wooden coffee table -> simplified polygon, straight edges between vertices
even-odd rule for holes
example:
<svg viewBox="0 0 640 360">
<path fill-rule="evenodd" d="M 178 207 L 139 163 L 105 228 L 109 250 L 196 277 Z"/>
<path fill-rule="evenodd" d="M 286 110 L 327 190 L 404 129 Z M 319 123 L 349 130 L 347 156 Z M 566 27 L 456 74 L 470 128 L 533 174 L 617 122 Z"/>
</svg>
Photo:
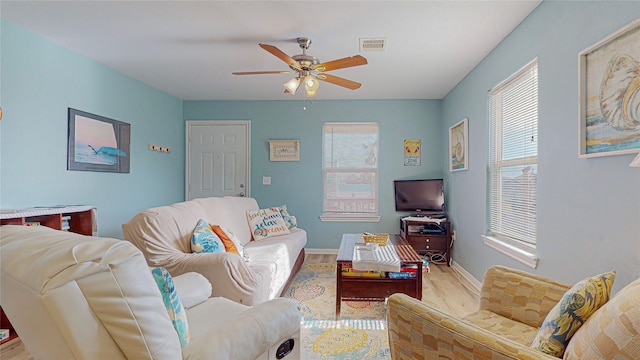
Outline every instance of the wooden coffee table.
<svg viewBox="0 0 640 360">
<path fill-rule="evenodd" d="M 399 235 L 391 235 L 387 246 L 394 246 L 402 265 L 414 264 L 417 265 L 417 276 L 413 278 L 402 279 L 386 278 L 346 277 L 342 276 L 342 269 L 346 267 L 351 269 L 353 258 L 354 248 L 356 243 L 365 243 L 362 234 L 356 234 L 360 236 L 346 236 L 348 234 L 344 234 L 342 239 L 337 258 L 336 289 L 336 319 L 340 318 L 341 300 L 364 301 L 383 301 L 393 293 L 403 293 L 420 300 L 422 299 L 422 259 L 409 244 Z"/>
</svg>

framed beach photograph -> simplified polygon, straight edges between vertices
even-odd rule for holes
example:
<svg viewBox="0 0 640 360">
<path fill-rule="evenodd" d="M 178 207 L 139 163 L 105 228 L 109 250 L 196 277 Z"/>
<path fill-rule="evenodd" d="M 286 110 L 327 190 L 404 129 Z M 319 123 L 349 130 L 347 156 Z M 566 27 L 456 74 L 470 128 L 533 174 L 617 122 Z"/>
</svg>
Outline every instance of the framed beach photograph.
<svg viewBox="0 0 640 360">
<path fill-rule="evenodd" d="M 640 152 L 640 18 L 629 24 L 581 52 L 579 58 L 579 156 L 584 158 L 626 154 Z"/>
<path fill-rule="evenodd" d="M 130 173 L 130 124 L 89 113 L 70 108 L 68 108 L 68 170 L 126 173 Z"/>
<path fill-rule="evenodd" d="M 468 170 L 468 118 L 465 118 L 449 128 L 449 156 L 450 172 L 465 170 Z"/>
</svg>

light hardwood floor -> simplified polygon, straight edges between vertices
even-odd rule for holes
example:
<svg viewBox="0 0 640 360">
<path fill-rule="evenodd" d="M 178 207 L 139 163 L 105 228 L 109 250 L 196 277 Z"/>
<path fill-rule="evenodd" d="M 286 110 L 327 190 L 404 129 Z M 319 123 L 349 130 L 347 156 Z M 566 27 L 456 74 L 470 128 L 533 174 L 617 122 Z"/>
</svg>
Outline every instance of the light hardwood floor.
<svg viewBox="0 0 640 360">
<path fill-rule="evenodd" d="M 457 316 L 463 316 L 477 309 L 479 298 L 476 289 L 463 278 L 452 268 L 445 265 L 433 264 L 429 264 L 430 273 L 423 274 L 423 301 L 447 313 Z M 335 263 L 337 256 L 334 254 L 306 254 L 305 263 Z"/>
<path fill-rule="evenodd" d="M 430 264 L 430 273 L 423 274 L 423 301 L 428 303 L 443 311 L 457 316 L 461 316 L 475 310 L 478 305 L 478 296 L 475 289 L 458 274 L 455 270 L 445 265 Z M 32 360 L 28 352 L 20 341 L 17 339 L 0 346 L 0 359 L 5 360 Z M 327 255 L 313 254 L 308 254 L 305 259 L 305 263 L 335 263 L 336 259 L 336 255 L 326 254 Z"/>
</svg>

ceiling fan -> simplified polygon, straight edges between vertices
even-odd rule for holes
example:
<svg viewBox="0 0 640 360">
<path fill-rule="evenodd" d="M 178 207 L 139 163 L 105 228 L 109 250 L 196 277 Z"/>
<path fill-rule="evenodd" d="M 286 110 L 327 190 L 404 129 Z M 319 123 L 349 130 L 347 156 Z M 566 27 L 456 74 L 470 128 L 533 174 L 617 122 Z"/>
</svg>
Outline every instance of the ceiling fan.
<svg viewBox="0 0 640 360">
<path fill-rule="evenodd" d="M 343 58 L 322 63 L 315 57 L 305 54 L 311 43 L 311 39 L 304 37 L 299 37 L 296 39 L 303 53 L 291 57 L 274 46 L 260 43 L 259 46 L 288 64 L 292 71 L 262 71 L 240 72 L 233 72 L 234 75 L 278 74 L 296 74 L 294 78 L 284 83 L 285 92 L 294 95 L 299 86 L 304 82 L 306 97 L 312 97 L 316 95 L 319 84 L 318 80 L 327 82 L 353 90 L 360 88 L 361 84 L 353 81 L 325 73 L 327 71 L 368 64 L 366 58 L 359 55 Z"/>
</svg>

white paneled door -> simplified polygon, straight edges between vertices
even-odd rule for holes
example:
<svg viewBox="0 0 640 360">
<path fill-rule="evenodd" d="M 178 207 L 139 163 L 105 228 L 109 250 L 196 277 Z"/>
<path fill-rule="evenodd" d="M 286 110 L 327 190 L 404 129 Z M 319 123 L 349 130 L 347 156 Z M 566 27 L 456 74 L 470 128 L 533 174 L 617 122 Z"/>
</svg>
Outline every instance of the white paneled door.
<svg viewBox="0 0 640 360">
<path fill-rule="evenodd" d="M 216 196 L 250 196 L 249 188 L 250 170 L 250 121 L 186 121 L 186 181 L 185 200 L 197 198 Z"/>
</svg>

